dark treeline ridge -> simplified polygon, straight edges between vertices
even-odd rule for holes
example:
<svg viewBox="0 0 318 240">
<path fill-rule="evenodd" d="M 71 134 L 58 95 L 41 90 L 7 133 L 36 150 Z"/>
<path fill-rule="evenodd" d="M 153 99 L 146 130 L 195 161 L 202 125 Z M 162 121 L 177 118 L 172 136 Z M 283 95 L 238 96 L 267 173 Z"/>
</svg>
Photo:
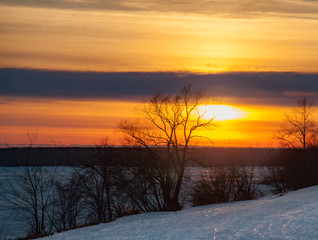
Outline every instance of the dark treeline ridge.
<svg viewBox="0 0 318 240">
<path fill-rule="evenodd" d="M 24 147 L 20 148 L 4 148 L 0 149 L 0 166 L 23 166 L 27 164 L 29 165 L 44 166 L 81 166 L 86 164 L 84 163 L 94 161 L 96 151 L 96 147 L 33 147 L 31 148 Z M 221 166 L 229 162 L 240 164 L 258 166 L 267 166 L 273 164 L 273 161 L 280 156 L 282 149 L 272 148 L 235 148 L 213 147 L 195 147 L 190 150 L 191 159 L 188 163 L 188 166 L 202 166 L 206 167 L 217 166 Z M 112 157 L 114 164 L 124 166 L 137 166 L 140 159 L 147 156 L 141 148 L 121 147 L 108 147 L 107 149 Z M 26 151 L 30 157 L 30 162 L 25 162 L 25 157 Z M 293 151 L 284 149 L 284 151 Z"/>
<path fill-rule="evenodd" d="M 20 148 L 4 148 L 0 149 L 0 166 L 23 166 L 27 165 L 32 166 L 82 166 L 87 162 L 91 163 L 95 156 L 96 151 L 96 147 L 22 147 Z M 123 166 L 127 165 L 128 166 L 134 165 L 133 160 L 138 152 L 134 149 L 123 147 L 111 147 L 106 149 L 111 152 L 112 156 L 116 156 L 116 160 Z M 25 161 L 25 155 L 28 154 L 30 161 L 28 162 Z"/>
</svg>

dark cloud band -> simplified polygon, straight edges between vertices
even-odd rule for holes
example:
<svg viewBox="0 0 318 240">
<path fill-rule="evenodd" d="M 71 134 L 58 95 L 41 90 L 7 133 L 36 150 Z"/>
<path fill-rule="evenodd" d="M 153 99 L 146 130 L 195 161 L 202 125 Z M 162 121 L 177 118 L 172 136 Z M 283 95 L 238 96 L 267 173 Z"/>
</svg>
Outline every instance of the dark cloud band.
<svg viewBox="0 0 318 240">
<path fill-rule="evenodd" d="M 275 104 L 282 104 L 294 101 L 296 97 L 307 95 L 313 98 L 318 97 L 318 74 L 286 73 L 265 72 L 253 73 L 246 72 L 232 73 L 206 74 L 185 73 L 171 72 L 149 72 L 145 73 L 141 72 L 112 72 L 108 73 L 94 72 L 48 71 L 40 70 L 20 69 L 0 69 L 0 96 L 29 97 L 59 98 L 96 99 L 119 99 L 136 100 L 159 92 L 169 94 L 177 93 L 184 85 L 191 84 L 196 89 L 204 89 L 206 94 L 212 97 L 223 98 L 221 97 L 232 98 L 251 99 L 263 102 L 269 101 Z"/>
</svg>

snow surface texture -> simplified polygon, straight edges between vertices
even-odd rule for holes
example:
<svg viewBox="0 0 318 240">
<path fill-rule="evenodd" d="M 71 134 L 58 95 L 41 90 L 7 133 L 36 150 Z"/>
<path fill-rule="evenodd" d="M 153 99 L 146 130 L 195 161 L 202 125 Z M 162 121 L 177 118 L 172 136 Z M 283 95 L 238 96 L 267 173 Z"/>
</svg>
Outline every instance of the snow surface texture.
<svg viewBox="0 0 318 240">
<path fill-rule="evenodd" d="M 311 240 L 318 239 L 318 186 L 291 192 L 282 196 L 279 195 L 267 197 L 258 200 L 210 205 L 198 207 L 188 208 L 178 212 L 149 213 L 125 217 L 119 219 L 113 222 L 55 234 L 48 239 L 80 239 L 91 240 L 95 239 L 120 240 L 130 239 L 159 240 L 167 239 L 182 240 L 192 239 L 199 240 L 223 240 L 240 239 L 244 240 L 257 239 L 284 239 Z"/>
</svg>

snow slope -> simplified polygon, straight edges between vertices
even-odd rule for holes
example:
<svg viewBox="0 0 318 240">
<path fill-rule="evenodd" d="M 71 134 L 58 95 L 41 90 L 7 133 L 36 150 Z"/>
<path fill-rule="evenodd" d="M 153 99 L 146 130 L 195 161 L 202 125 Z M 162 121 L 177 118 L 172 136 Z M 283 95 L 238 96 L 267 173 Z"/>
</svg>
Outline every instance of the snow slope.
<svg viewBox="0 0 318 240">
<path fill-rule="evenodd" d="M 210 205 L 200 207 L 188 208 L 178 212 L 149 213 L 125 217 L 119 219 L 113 222 L 65 232 L 53 235 L 47 240 L 60 239 L 83 239 L 87 240 L 96 239 L 118 240 L 131 239 L 157 240 L 158 239 L 180 240 L 193 239 L 197 240 L 240 239 L 244 240 L 257 239 L 284 239 L 311 240 L 318 239 L 318 186 L 300 190 L 289 193 L 283 196 L 273 196 L 264 198 L 259 200 Z"/>
</svg>

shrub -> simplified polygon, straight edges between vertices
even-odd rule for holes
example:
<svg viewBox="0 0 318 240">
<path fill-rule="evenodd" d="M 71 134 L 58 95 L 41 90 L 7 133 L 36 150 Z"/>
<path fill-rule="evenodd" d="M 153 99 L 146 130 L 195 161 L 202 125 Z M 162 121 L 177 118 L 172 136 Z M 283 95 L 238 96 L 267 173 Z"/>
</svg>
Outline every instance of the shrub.
<svg viewBox="0 0 318 240">
<path fill-rule="evenodd" d="M 202 176 L 202 178 L 195 183 L 191 193 L 192 204 L 195 206 L 208 204 L 215 203 L 220 203 L 234 201 L 245 200 L 249 200 L 257 198 L 259 191 L 258 187 L 259 181 L 255 175 L 255 167 L 233 166 L 224 167 L 212 168 L 207 169 L 208 173 L 206 176 Z"/>
</svg>

